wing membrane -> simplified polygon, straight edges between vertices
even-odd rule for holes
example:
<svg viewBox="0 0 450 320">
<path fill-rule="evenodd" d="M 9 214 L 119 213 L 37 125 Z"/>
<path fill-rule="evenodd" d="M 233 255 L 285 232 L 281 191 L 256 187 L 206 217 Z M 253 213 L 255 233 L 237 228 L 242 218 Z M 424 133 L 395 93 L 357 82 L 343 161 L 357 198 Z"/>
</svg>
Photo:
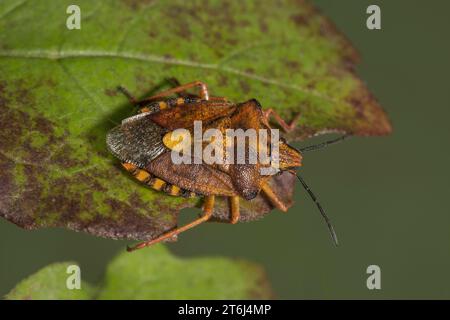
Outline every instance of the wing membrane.
<svg viewBox="0 0 450 320">
<path fill-rule="evenodd" d="M 162 136 L 168 131 L 150 120 L 149 114 L 138 114 L 138 115 L 125 119 L 122 124 L 117 126 L 108 132 L 106 140 L 108 147 L 112 154 L 124 162 L 132 163 L 140 168 L 144 168 L 154 159 L 164 152 L 168 150 L 164 145 L 162 141 Z"/>
</svg>

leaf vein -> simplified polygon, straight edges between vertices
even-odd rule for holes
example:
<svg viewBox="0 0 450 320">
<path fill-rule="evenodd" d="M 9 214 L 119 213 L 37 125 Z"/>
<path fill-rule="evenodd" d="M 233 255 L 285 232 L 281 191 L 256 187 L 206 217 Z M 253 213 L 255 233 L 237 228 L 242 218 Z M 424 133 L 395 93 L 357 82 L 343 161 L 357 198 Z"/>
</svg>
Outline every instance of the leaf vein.
<svg viewBox="0 0 450 320">
<path fill-rule="evenodd" d="M 24 0 L 20 2 L 17 2 L 0 15 L 0 20 L 4 19 L 5 17 L 13 12 L 17 9 L 24 5 L 29 0 Z"/>
<path fill-rule="evenodd" d="M 188 60 L 184 60 L 154 55 L 129 52 L 115 52 L 91 50 L 73 50 L 60 52 L 49 50 L 0 50 L 0 57 L 13 58 L 31 58 L 42 59 L 59 60 L 75 58 L 117 58 L 135 60 L 147 62 L 158 63 L 183 66 L 211 70 L 222 71 L 282 88 L 289 89 L 306 94 L 314 96 L 321 99 L 335 103 L 341 103 L 344 101 L 339 101 L 325 94 L 319 92 L 313 89 L 305 88 L 300 86 L 287 83 L 274 79 L 269 78 L 230 67 L 223 66 L 213 63 L 204 63 Z"/>
</svg>

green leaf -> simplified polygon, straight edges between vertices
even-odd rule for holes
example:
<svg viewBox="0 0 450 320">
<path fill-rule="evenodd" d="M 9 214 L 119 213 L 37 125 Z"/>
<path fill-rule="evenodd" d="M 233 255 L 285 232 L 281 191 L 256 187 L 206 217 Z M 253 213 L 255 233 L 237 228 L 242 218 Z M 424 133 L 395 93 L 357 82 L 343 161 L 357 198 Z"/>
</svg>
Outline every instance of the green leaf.
<svg viewBox="0 0 450 320">
<path fill-rule="evenodd" d="M 123 85 L 139 98 L 164 88 L 166 78 L 175 77 L 182 83 L 200 79 L 208 84 L 213 95 L 224 96 L 237 102 L 256 97 L 265 107 L 274 107 L 287 121 L 300 112 L 296 130 L 288 136 L 292 139 L 303 139 L 314 134 L 335 131 L 364 135 L 378 135 L 390 133 L 390 125 L 383 111 L 353 70 L 359 55 L 330 22 L 305 1 L 271 1 L 261 5 L 261 1 L 150 1 L 146 0 L 76 1 L 81 9 L 81 30 L 67 30 L 66 25 L 66 9 L 72 0 L 50 1 L 1 0 L 0 8 L 0 215 L 24 228 L 64 227 L 110 238 L 145 239 L 153 238 L 177 225 L 177 214 L 181 208 L 199 205 L 197 201 L 171 197 L 151 190 L 137 183 L 119 168 L 118 163 L 106 150 L 105 134 L 116 124 L 134 112 L 127 99 L 116 91 L 117 85 Z M 255 220 L 272 209 L 266 200 L 260 196 L 253 201 L 242 203 L 241 220 Z M 290 202 L 294 182 L 289 174 L 272 181 L 276 192 Z M 216 219 L 228 219 L 228 202 L 221 199 L 214 213 Z"/>
<path fill-rule="evenodd" d="M 166 248 L 161 245 L 157 245 L 148 250 L 140 250 L 131 254 L 125 252 L 116 257 L 108 267 L 106 274 L 105 285 L 100 292 L 99 299 L 245 299 L 270 298 L 272 294 L 265 273 L 261 267 L 245 261 L 234 261 L 224 258 L 210 258 L 180 259 L 171 255 Z"/>
<path fill-rule="evenodd" d="M 142 250 L 132 253 L 121 253 L 109 264 L 101 288 L 95 291 L 87 283 L 82 283 L 82 290 L 70 290 L 66 289 L 66 267 L 72 263 L 54 264 L 44 268 L 20 283 L 5 298 L 10 299 L 152 299 L 268 299 L 272 297 L 271 289 L 263 268 L 250 262 L 223 258 L 204 258 L 182 259 L 175 257 L 162 245 L 157 245 L 147 250 Z"/>
<path fill-rule="evenodd" d="M 5 298 L 9 300 L 53 300 L 57 299 L 62 300 L 86 300 L 91 298 L 94 294 L 94 289 L 88 284 L 84 282 L 81 283 L 81 288 L 69 290 L 66 285 L 67 279 L 70 275 L 67 272 L 69 266 L 77 264 L 69 261 L 64 263 L 55 263 L 45 267 L 19 283 Z"/>
</svg>

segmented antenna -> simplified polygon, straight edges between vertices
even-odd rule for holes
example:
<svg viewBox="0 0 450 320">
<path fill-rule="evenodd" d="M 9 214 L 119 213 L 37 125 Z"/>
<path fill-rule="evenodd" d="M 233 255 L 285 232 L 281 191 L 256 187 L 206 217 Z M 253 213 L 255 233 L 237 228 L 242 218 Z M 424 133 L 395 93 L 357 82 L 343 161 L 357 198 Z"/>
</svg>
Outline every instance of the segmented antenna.
<svg viewBox="0 0 450 320">
<path fill-rule="evenodd" d="M 309 187 L 300 175 L 291 171 L 292 172 L 296 175 L 299 180 L 304 188 L 308 193 L 313 201 L 317 206 L 321 214 L 327 225 L 331 235 L 333 241 L 336 246 L 338 246 L 338 240 L 333 226 L 330 220 L 324 211 L 321 205 L 318 201 L 316 197 Z"/>
<path fill-rule="evenodd" d="M 351 136 L 352 135 L 347 134 L 332 140 L 326 141 L 322 143 L 305 147 L 301 148 L 300 149 L 300 150 L 302 153 L 312 151 L 318 150 L 328 146 L 342 141 Z"/>
</svg>

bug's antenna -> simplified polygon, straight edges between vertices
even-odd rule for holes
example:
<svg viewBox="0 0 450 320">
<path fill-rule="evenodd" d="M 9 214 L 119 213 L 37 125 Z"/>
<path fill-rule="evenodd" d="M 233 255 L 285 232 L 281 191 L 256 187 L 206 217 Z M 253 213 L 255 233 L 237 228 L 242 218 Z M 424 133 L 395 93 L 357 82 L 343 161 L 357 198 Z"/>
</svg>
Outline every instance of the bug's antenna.
<svg viewBox="0 0 450 320">
<path fill-rule="evenodd" d="M 300 150 L 302 153 L 312 151 L 318 150 L 328 146 L 342 141 L 351 136 L 350 134 L 347 134 L 332 140 L 326 141 L 322 143 L 301 148 Z"/>
<path fill-rule="evenodd" d="M 300 175 L 299 176 L 296 172 L 290 171 L 291 172 L 295 174 L 299 180 L 306 191 L 307 191 L 311 198 L 317 206 L 328 227 L 329 230 L 333 241 L 336 246 L 338 246 L 338 240 L 333 226 L 330 220 L 323 209 L 321 205 L 318 201 L 316 197 L 309 187 Z"/>
</svg>

